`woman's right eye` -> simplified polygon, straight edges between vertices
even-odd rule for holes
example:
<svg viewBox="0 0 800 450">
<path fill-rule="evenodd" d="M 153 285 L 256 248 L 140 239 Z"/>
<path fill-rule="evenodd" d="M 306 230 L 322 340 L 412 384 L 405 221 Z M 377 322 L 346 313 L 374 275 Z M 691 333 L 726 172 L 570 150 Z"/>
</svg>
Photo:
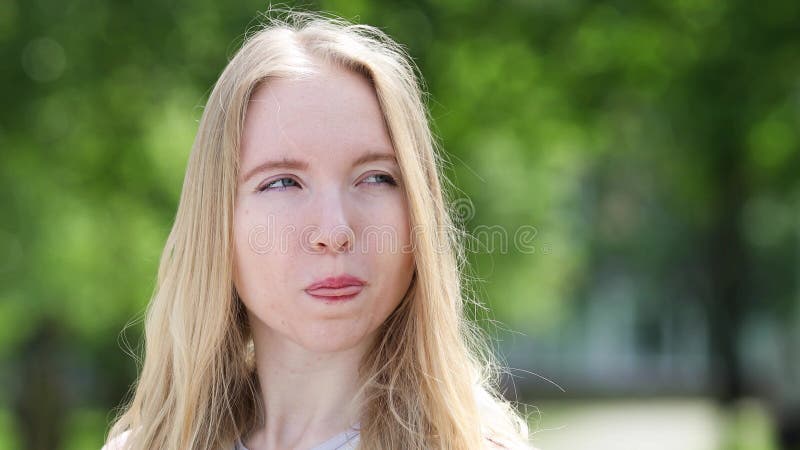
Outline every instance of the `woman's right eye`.
<svg viewBox="0 0 800 450">
<path fill-rule="evenodd" d="M 263 185 L 257 189 L 259 193 L 260 192 L 271 190 L 276 190 L 281 191 L 285 190 L 289 187 L 292 187 L 293 185 L 298 186 L 296 181 L 292 178 L 288 177 L 283 177 Z"/>
</svg>

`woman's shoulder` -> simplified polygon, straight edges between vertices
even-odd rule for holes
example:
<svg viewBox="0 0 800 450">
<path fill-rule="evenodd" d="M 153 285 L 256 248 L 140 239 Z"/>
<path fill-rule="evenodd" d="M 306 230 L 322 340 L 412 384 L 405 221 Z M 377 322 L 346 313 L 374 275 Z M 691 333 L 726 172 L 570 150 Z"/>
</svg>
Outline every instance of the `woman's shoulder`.
<svg viewBox="0 0 800 450">
<path fill-rule="evenodd" d="M 486 437 L 484 450 L 541 450 L 528 443 L 521 443 L 507 442 L 496 438 Z"/>
<path fill-rule="evenodd" d="M 111 438 L 106 443 L 100 450 L 125 450 L 125 445 L 131 431 L 127 430 L 122 433 Z"/>
</svg>

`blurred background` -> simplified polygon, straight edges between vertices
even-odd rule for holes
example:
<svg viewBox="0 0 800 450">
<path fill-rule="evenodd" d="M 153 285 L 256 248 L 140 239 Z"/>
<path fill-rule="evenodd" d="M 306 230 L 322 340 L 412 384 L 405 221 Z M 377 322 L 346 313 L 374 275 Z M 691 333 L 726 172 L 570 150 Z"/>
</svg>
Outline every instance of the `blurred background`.
<svg viewBox="0 0 800 450">
<path fill-rule="evenodd" d="M 331 0 L 300 5 L 378 26 L 406 46 L 425 76 L 436 133 L 446 150 L 460 221 L 471 234 L 472 289 L 492 310 L 475 316 L 496 339 L 495 347 L 512 369 L 504 381 L 507 394 L 529 418 L 534 443 L 543 450 L 786 450 L 800 446 L 800 2 L 728 0 L 616 1 L 560 0 L 479 0 L 401 1 Z M 120 2 L 93 0 L 0 0 L 0 281 L 0 449 L 99 449 L 113 415 L 136 375 L 136 362 L 125 348 L 139 348 L 142 328 L 138 321 L 153 289 L 159 255 L 174 217 L 186 160 L 210 88 L 267 2 L 187 0 Z"/>
</svg>

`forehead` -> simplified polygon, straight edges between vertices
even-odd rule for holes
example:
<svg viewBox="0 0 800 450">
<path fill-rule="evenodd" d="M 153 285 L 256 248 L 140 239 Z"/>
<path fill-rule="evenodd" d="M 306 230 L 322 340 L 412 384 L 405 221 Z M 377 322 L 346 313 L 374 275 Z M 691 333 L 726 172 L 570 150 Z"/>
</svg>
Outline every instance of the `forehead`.
<svg viewBox="0 0 800 450">
<path fill-rule="evenodd" d="M 247 109 L 242 140 L 242 164 L 271 156 L 286 156 L 300 157 L 304 155 L 309 159 L 327 158 L 362 152 L 366 149 L 385 148 L 393 152 L 390 138 L 376 93 L 370 82 L 363 75 L 344 69 L 324 66 L 319 73 L 303 79 L 278 78 L 269 80 L 259 86 L 252 95 Z"/>
</svg>

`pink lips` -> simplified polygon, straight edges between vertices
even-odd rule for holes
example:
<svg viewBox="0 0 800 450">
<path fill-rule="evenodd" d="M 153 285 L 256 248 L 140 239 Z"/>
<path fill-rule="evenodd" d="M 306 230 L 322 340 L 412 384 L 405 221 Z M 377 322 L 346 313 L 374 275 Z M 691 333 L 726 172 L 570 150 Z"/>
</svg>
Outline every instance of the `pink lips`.
<svg viewBox="0 0 800 450">
<path fill-rule="evenodd" d="M 333 300 L 346 300 L 355 297 L 363 288 L 366 282 L 356 277 L 347 274 L 341 276 L 333 277 L 329 277 L 311 284 L 304 290 L 309 294 L 317 298 L 328 301 Z"/>
</svg>

